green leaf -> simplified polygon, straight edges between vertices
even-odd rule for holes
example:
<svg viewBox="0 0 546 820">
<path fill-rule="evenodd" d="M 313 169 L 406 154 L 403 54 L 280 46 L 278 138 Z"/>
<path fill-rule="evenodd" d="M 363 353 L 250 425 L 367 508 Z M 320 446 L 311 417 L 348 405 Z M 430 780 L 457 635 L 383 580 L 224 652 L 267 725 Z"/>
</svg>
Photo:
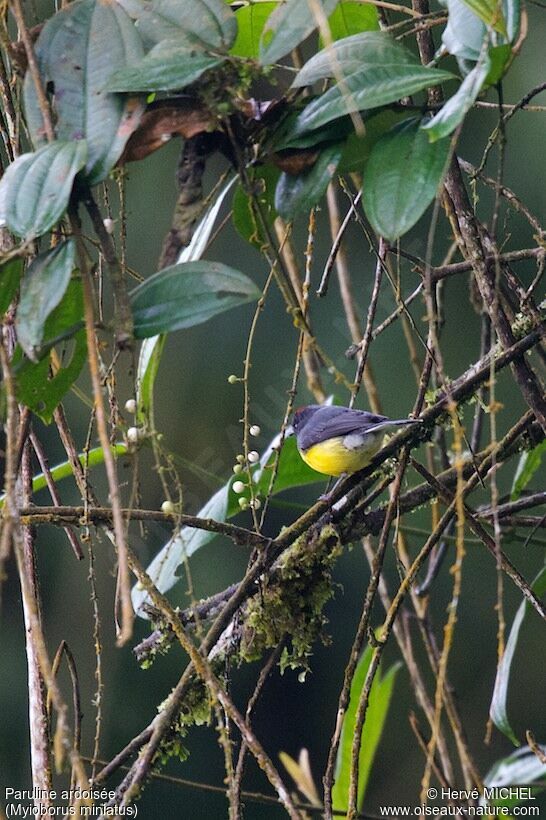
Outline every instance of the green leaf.
<svg viewBox="0 0 546 820">
<path fill-rule="evenodd" d="M 275 191 L 275 209 L 285 219 L 291 222 L 298 213 L 308 213 L 322 197 L 337 168 L 343 151 L 343 146 L 340 142 L 323 149 L 315 164 L 308 170 L 296 176 L 283 172 L 280 177 Z"/>
<path fill-rule="evenodd" d="M 514 56 L 510 44 L 496 46 L 490 47 L 488 52 L 489 60 L 489 70 L 484 83 L 484 88 L 491 86 L 497 85 L 505 74 L 507 69 L 511 63 Z"/>
<path fill-rule="evenodd" d="M 136 20 L 137 29 L 142 37 L 147 43 L 156 44 L 163 40 L 178 39 L 186 44 L 191 43 L 219 50 L 227 51 L 234 42 L 237 32 L 237 23 L 231 8 L 222 0 L 157 0 L 122 0 L 121 4 L 132 18 Z"/>
<path fill-rule="evenodd" d="M 78 455 L 78 460 L 83 467 L 93 468 L 100 465 L 104 462 L 104 452 L 102 447 L 97 447 L 92 449 L 87 452 L 83 452 Z M 73 470 L 71 462 L 67 460 L 49 469 L 52 479 L 56 483 L 73 475 Z M 32 490 L 34 494 L 47 487 L 46 476 L 42 473 L 37 473 L 32 480 Z M 110 447 L 112 453 L 116 456 L 127 454 L 127 445 L 124 443 L 116 443 Z M 0 494 L 0 510 L 5 503 L 5 494 Z"/>
<path fill-rule="evenodd" d="M 61 338 L 66 339 L 58 349 L 61 366 L 57 372 L 52 375 L 49 354 L 36 363 L 23 358 L 20 347 L 16 348 L 13 359 L 13 365 L 16 383 L 16 394 L 19 401 L 32 410 L 47 424 L 51 422 L 54 410 L 80 374 L 87 357 L 86 334 L 82 328 L 83 300 L 81 280 L 71 279 L 63 299 L 51 314 L 45 323 L 43 347 L 50 347 Z"/>
<path fill-rule="evenodd" d="M 546 784 L 546 767 L 538 758 L 529 746 L 525 746 L 506 757 L 496 762 L 484 779 L 484 785 L 490 788 L 498 788 L 509 787 L 515 784 L 529 784 L 537 783 Z M 541 745 L 541 751 L 546 754 L 546 745 Z M 513 806 L 519 800 L 512 800 Z M 538 812 L 535 816 L 539 817 Z"/>
<path fill-rule="evenodd" d="M 373 31 L 355 35 L 336 42 L 311 58 L 298 74 L 292 86 L 299 87 L 311 84 L 319 80 L 334 77 L 336 81 L 325 93 L 311 102 L 299 115 L 296 126 L 296 132 L 301 133 L 318 127 L 347 114 L 382 106 L 453 77 L 449 72 L 422 66 L 415 56 L 385 33 Z"/>
<path fill-rule="evenodd" d="M 484 41 L 487 36 L 487 30 L 485 25 L 468 6 L 463 0 L 447 0 L 448 16 L 448 22 L 442 35 L 442 42 L 449 53 L 463 60 L 477 61 L 481 52 Z"/>
<path fill-rule="evenodd" d="M 494 30 L 506 35 L 506 24 L 502 8 L 502 3 L 497 0 L 462 0 L 487 26 L 491 26 Z"/>
<path fill-rule="evenodd" d="M 517 747 L 520 743 L 509 722 L 507 708 L 509 680 L 513 661 L 519 637 L 520 630 L 526 615 L 533 608 L 525 599 L 519 606 L 510 630 L 504 653 L 498 666 L 489 714 L 493 722 Z M 532 584 L 533 592 L 540 598 L 546 591 L 546 567 L 544 567 Z M 526 780 L 514 780 L 513 782 L 522 783 Z"/>
<path fill-rule="evenodd" d="M 23 259 L 19 257 L 14 257 L 0 265 L 0 317 L 7 311 L 16 294 L 23 271 Z"/>
<path fill-rule="evenodd" d="M 427 131 L 431 141 L 440 140 L 450 135 L 462 121 L 476 100 L 487 78 L 490 67 L 490 58 L 486 55 L 465 78 L 456 93 L 449 99 L 432 119 L 421 127 Z"/>
<path fill-rule="evenodd" d="M 383 678 L 379 668 L 371 688 L 368 707 L 362 731 L 359 756 L 358 811 L 362 808 L 366 787 L 389 707 L 396 675 L 400 664 L 396 664 L 391 667 Z M 344 718 L 336 764 L 335 781 L 332 791 L 333 811 L 347 811 L 353 741 L 358 703 L 374 651 L 369 646 L 363 654 L 358 664 L 351 685 L 349 706 Z"/>
<path fill-rule="evenodd" d="M 283 57 L 305 40 L 313 31 L 319 27 L 320 20 L 316 14 L 317 8 L 321 10 L 325 18 L 331 15 L 339 0 L 286 0 L 286 2 L 280 3 L 267 20 L 264 30 L 260 47 L 260 62 L 264 65 L 278 62 Z"/>
<path fill-rule="evenodd" d="M 189 327 L 202 323 L 216 315 L 234 307 L 259 299 L 261 292 L 249 278 L 240 272 L 221 263 L 203 261 L 178 264 L 159 271 L 136 288 L 130 295 L 134 321 L 134 333 L 136 338 L 145 338 L 156 334 Z"/>
<path fill-rule="evenodd" d="M 378 139 L 371 152 L 364 176 L 363 191 L 363 203 L 366 214 L 376 232 L 392 242 L 403 235 L 416 223 L 435 197 L 446 167 L 449 150 L 449 139 L 430 144 L 417 119 L 410 119 L 396 126 Z"/>
<path fill-rule="evenodd" d="M 143 92 L 177 90 L 195 82 L 204 72 L 221 64 L 225 58 L 212 55 L 203 49 L 171 39 L 162 41 L 157 45 L 137 64 L 116 71 L 108 82 L 108 90 L 120 92 Z"/>
<path fill-rule="evenodd" d="M 89 183 L 93 185 L 103 180 L 118 160 L 129 137 L 138 125 L 144 107 L 139 100 L 109 93 L 106 89 L 107 82 L 112 73 L 141 59 L 143 52 L 141 40 L 131 20 L 118 3 L 95 0 L 80 0 L 69 5 L 47 21 L 35 45 L 36 55 L 44 86 L 53 89 L 53 101 L 56 118 L 55 129 L 58 140 L 87 140 L 88 150 L 86 173 Z M 27 72 L 24 83 L 24 102 L 27 120 L 33 143 L 36 147 L 45 141 L 44 127 L 32 76 Z"/>
<path fill-rule="evenodd" d="M 259 3 L 251 3 L 238 9 L 235 14 L 237 20 L 238 28 L 237 37 L 234 44 L 231 49 L 230 53 L 235 56 L 255 59 L 259 58 L 260 42 L 266 21 L 277 6 L 277 2 L 261 2 Z"/>
<path fill-rule="evenodd" d="M 28 241 L 43 234 L 52 228 L 62 217 L 68 204 L 75 176 L 86 164 L 87 148 L 85 141 L 55 141 L 37 151 L 21 155 L 9 166 L 0 182 L 0 222 L 5 222 L 12 232 Z"/>
<path fill-rule="evenodd" d="M 262 214 L 267 224 L 272 227 L 277 214 L 274 206 L 275 190 L 280 174 L 279 169 L 273 166 L 264 165 L 250 169 L 249 181 Z M 240 235 L 250 244 L 260 249 L 267 241 L 262 229 L 256 220 L 250 204 L 250 200 L 243 187 L 240 183 L 235 190 L 233 201 L 233 224 Z"/>
<path fill-rule="evenodd" d="M 397 124 L 407 119 L 407 113 L 403 111 L 394 111 L 388 108 L 370 112 L 364 117 L 365 132 L 362 136 L 353 132 L 346 141 L 338 168 L 339 175 L 357 171 L 362 173 L 369 159 L 373 147 L 382 136 Z"/>
<path fill-rule="evenodd" d="M 328 20 L 331 36 L 334 41 L 338 40 L 366 31 L 372 31 L 379 30 L 379 21 L 376 7 L 370 4 L 355 2 L 340 2 Z M 321 46 L 325 45 L 321 42 Z"/>
<path fill-rule="evenodd" d="M 271 145 L 271 149 L 277 152 L 287 150 L 313 148 L 328 143 L 337 142 L 355 132 L 350 116 L 341 118 L 318 129 L 300 134 L 297 128 L 298 111 L 294 111 L 286 116 L 274 133 Z"/>
<path fill-rule="evenodd" d="M 69 240 L 60 243 L 52 249 L 36 257 L 29 267 L 22 282 L 19 304 L 17 308 L 16 321 L 17 336 L 20 345 L 31 360 L 37 361 L 37 356 L 44 336 L 45 324 L 48 317 L 61 301 L 67 288 L 75 262 L 75 241 Z"/>
<path fill-rule="evenodd" d="M 543 440 L 531 450 L 521 453 L 514 477 L 511 492 L 511 501 L 517 501 L 522 492 L 530 482 L 542 463 L 542 459 L 543 455 L 546 451 L 546 440 Z"/>
<path fill-rule="evenodd" d="M 139 425 L 146 424 L 149 429 L 155 429 L 153 421 L 154 393 L 154 386 L 166 338 L 165 334 L 161 334 L 144 339 L 140 351 L 138 364 L 136 390 L 137 394 L 137 411 L 136 420 Z"/>
</svg>

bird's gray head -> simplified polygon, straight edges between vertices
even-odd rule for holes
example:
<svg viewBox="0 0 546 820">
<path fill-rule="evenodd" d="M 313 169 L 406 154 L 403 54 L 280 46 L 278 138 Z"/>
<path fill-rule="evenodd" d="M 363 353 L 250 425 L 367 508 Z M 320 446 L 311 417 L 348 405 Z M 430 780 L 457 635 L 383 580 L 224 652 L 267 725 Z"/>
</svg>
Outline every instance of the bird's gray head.
<svg viewBox="0 0 546 820">
<path fill-rule="evenodd" d="M 297 435 L 320 408 L 320 405 L 310 405 L 308 406 L 302 407 L 296 410 L 293 417 L 292 426 L 294 433 Z"/>
</svg>

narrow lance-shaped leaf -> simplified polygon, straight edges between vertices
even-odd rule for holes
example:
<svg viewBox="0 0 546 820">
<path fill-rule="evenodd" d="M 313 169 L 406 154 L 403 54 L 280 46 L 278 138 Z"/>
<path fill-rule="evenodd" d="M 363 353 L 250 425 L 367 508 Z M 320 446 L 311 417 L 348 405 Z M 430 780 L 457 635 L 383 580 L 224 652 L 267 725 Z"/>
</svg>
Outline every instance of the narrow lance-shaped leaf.
<svg viewBox="0 0 546 820">
<path fill-rule="evenodd" d="M 78 459 L 82 467 L 87 467 L 91 469 L 104 463 L 104 452 L 102 447 L 98 447 L 79 454 Z M 68 460 L 50 468 L 51 477 L 55 483 L 70 477 L 74 474 L 71 462 Z M 37 473 L 32 480 L 32 490 L 34 494 L 47 487 L 47 481 L 44 473 Z M 124 443 L 117 443 L 111 446 L 112 453 L 117 456 L 127 454 L 127 445 Z M 6 498 L 5 493 L 0 495 L 0 510 L 4 504 Z"/>
<path fill-rule="evenodd" d="M 463 0 L 447 0 L 448 16 L 448 22 L 442 34 L 442 43 L 450 54 L 464 60 L 478 61 L 484 40 L 487 35 L 486 26 L 469 7 Z"/>
<path fill-rule="evenodd" d="M 320 18 L 326 19 L 336 7 L 338 0 L 288 0 L 279 4 L 268 20 L 264 29 L 260 51 L 260 60 L 262 64 L 275 63 L 295 48 L 313 32 L 320 24 Z"/>
<path fill-rule="evenodd" d="M 63 141 L 59 140 L 45 146 L 38 151 L 24 154 L 19 157 L 9 166 L 0 182 L 0 223 L 5 224 L 17 235 L 24 238 L 28 241 L 49 231 L 62 217 L 67 207 L 75 176 L 85 166 L 87 154 L 87 146 L 85 141 Z"/>
<path fill-rule="evenodd" d="M 363 189 L 363 203 L 366 214 L 376 232 L 387 239 L 394 241 L 408 231 L 419 219 L 435 197 L 446 166 L 449 149 L 449 139 L 430 144 L 417 119 L 411 119 L 399 124 L 379 138 L 372 149 L 364 174 Z"/>
<path fill-rule="evenodd" d="M 538 444 L 532 449 L 521 454 L 514 477 L 511 493 L 511 500 L 514 501 L 518 499 L 525 488 L 526 488 L 541 465 L 543 456 L 546 452 L 546 439 Z"/>
<path fill-rule="evenodd" d="M 295 131 L 300 133 L 317 128 L 332 120 L 362 110 L 374 108 L 394 102 L 402 97 L 452 78 L 452 73 L 423 66 L 415 56 L 385 33 L 372 31 L 359 34 L 337 41 L 310 59 L 298 74 L 293 85 L 299 87 L 313 83 L 320 79 L 335 78 L 335 84 L 308 105 L 298 117 Z"/>
<path fill-rule="evenodd" d="M 490 788 L 498 788 L 509 787 L 515 784 L 537 784 L 546 785 L 546 766 L 529 746 L 525 746 L 506 757 L 496 762 L 484 778 L 484 785 Z M 499 799 L 494 801 L 495 805 L 514 805 L 519 802 L 517 798 L 517 790 L 507 788 L 508 793 L 503 800 L 499 794 Z M 542 754 L 546 755 L 546 746 L 543 744 L 538 747 Z"/>
<path fill-rule="evenodd" d="M 389 707 L 396 675 L 400 664 L 391 667 L 383 678 L 379 668 L 371 688 L 366 716 L 362 730 L 359 754 L 359 777 L 357 795 L 358 810 L 362 807 L 366 787 Z M 352 756 L 352 749 L 359 698 L 366 679 L 373 652 L 372 648 L 368 647 L 360 659 L 351 684 L 349 706 L 344 718 L 336 762 L 335 780 L 332 792 L 333 810 L 342 812 L 347 810 Z"/>
<path fill-rule="evenodd" d="M 44 326 L 48 317 L 61 301 L 66 291 L 75 262 L 75 244 L 72 239 L 60 243 L 51 250 L 37 256 L 30 266 L 22 282 L 21 291 L 16 317 L 16 325 L 18 341 L 29 358 L 35 361 L 44 336 Z"/>
<path fill-rule="evenodd" d="M 229 309 L 260 298 L 261 292 L 249 278 L 240 272 L 221 263 L 200 261 L 174 265 L 158 272 L 136 288 L 131 295 L 135 338 L 142 338 L 199 324 Z"/>
<path fill-rule="evenodd" d="M 109 93 L 106 83 L 114 71 L 138 61 L 143 55 L 142 42 L 131 19 L 117 2 L 104 2 L 100 0 L 81 0 L 70 4 L 47 21 L 36 42 L 36 55 L 44 87 L 53 88 L 56 136 L 62 140 L 87 140 L 88 148 L 86 174 L 90 184 L 95 184 L 103 180 L 118 160 L 128 139 L 138 124 L 143 108 L 142 101 Z M 24 84 L 24 102 L 27 121 L 33 142 L 35 146 L 45 141 L 44 125 L 32 76 L 27 72 Z"/>
<path fill-rule="evenodd" d="M 465 77 L 458 90 L 443 106 L 433 118 L 422 126 L 428 133 L 430 141 L 440 140 L 448 136 L 457 128 L 473 105 L 477 98 L 487 78 L 490 68 L 490 58 L 484 54 L 472 71 Z"/>
<path fill-rule="evenodd" d="M 498 666 L 493 695 L 490 707 L 490 716 L 493 722 L 516 746 L 521 745 L 512 728 L 508 716 L 508 710 L 507 706 L 509 681 L 514 657 L 518 642 L 520 630 L 526 615 L 532 607 L 525 599 L 520 605 L 514 618 L 503 655 Z M 546 566 L 533 581 L 532 588 L 539 599 L 546 591 Z M 514 780 L 513 782 L 527 782 L 524 780 Z"/>
</svg>

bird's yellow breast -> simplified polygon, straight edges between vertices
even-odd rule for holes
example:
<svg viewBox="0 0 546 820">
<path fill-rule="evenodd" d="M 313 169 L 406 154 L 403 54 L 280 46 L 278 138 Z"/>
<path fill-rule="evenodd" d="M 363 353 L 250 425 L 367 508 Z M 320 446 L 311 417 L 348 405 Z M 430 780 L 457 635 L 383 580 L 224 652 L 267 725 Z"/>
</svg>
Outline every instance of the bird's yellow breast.
<svg viewBox="0 0 546 820">
<path fill-rule="evenodd" d="M 370 436 L 361 447 L 349 449 L 344 443 L 346 437 L 335 437 L 319 443 L 300 453 L 303 459 L 310 467 L 319 472 L 331 476 L 339 476 L 344 473 L 351 474 L 365 467 L 378 450 L 381 443 L 382 436 Z"/>
</svg>

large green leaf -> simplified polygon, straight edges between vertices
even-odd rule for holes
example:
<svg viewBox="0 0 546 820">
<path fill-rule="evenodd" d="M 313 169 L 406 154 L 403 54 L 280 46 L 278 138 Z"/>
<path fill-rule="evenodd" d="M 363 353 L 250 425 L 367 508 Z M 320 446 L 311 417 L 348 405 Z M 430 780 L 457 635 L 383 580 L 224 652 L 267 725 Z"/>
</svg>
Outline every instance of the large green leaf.
<svg viewBox="0 0 546 820">
<path fill-rule="evenodd" d="M 136 20 L 137 29 L 146 43 L 156 44 L 165 39 L 179 39 L 184 42 L 224 51 L 228 50 L 234 42 L 237 31 L 237 24 L 233 13 L 228 4 L 220 0 L 118 0 L 130 16 Z"/>
<path fill-rule="evenodd" d="M 338 0 L 287 0 L 280 4 L 270 16 L 264 28 L 260 50 L 260 60 L 263 65 L 274 63 L 278 61 L 305 40 L 319 25 L 320 21 L 315 10 L 320 9 L 324 18 L 331 14 L 337 5 Z"/>
<path fill-rule="evenodd" d="M 376 7 L 367 3 L 351 2 L 350 0 L 346 2 L 339 2 L 336 8 L 330 16 L 328 20 L 330 33 L 333 40 L 338 40 L 366 31 L 370 31 L 379 30 L 379 21 Z"/>
<path fill-rule="evenodd" d="M 526 615 L 533 608 L 525 599 L 520 605 L 514 618 L 504 652 L 497 669 L 493 695 L 490 707 L 490 716 L 493 722 L 516 746 L 521 745 L 510 724 L 507 706 L 509 681 L 515 653 L 518 642 L 520 630 Z M 533 581 L 532 588 L 539 599 L 546 591 L 546 566 Z M 513 780 L 517 783 L 527 782 L 523 780 Z"/>
<path fill-rule="evenodd" d="M 47 21 L 36 43 L 35 50 L 44 86 L 52 90 L 56 121 L 55 126 L 57 137 L 61 140 L 87 140 L 88 150 L 86 173 L 90 184 L 95 184 L 105 178 L 120 156 L 128 139 L 138 124 L 143 108 L 140 100 L 109 93 L 107 82 L 112 73 L 141 59 L 143 52 L 142 42 L 130 18 L 117 2 L 104 2 L 100 0 L 77 0 Z M 44 127 L 35 87 L 29 71 L 24 81 L 24 100 L 27 122 L 34 145 L 42 144 L 45 139 Z"/>
<path fill-rule="evenodd" d="M 511 492 L 511 500 L 514 501 L 518 499 L 525 488 L 526 488 L 541 465 L 543 456 L 546 452 L 546 440 L 543 440 L 532 449 L 521 454 L 514 477 Z"/>
<path fill-rule="evenodd" d="M 299 72 L 293 84 L 297 88 L 324 79 L 335 77 L 335 84 L 308 105 L 297 118 L 296 131 L 300 133 L 313 129 L 347 114 L 392 103 L 403 97 L 452 78 L 449 72 L 422 66 L 415 56 L 385 33 L 372 31 L 359 34 L 340 40 L 312 57 Z"/>
<path fill-rule="evenodd" d="M 16 348 L 13 359 L 17 398 L 23 404 L 31 409 L 47 424 L 51 422 L 54 410 L 77 378 L 86 360 L 87 352 L 85 331 L 82 327 L 83 301 L 81 281 L 73 278 L 69 283 L 63 299 L 51 314 L 45 323 L 43 348 L 49 348 L 59 340 L 66 339 L 57 345 L 61 366 L 56 373 L 52 374 L 49 354 L 35 364 L 23 357 L 20 347 Z"/>
<path fill-rule="evenodd" d="M 108 81 L 108 90 L 120 92 L 139 92 L 164 91 L 180 89 L 194 82 L 206 71 L 221 64 L 224 58 L 212 55 L 204 50 L 172 39 L 160 41 L 139 63 L 117 70 Z"/>
<path fill-rule="evenodd" d="M 23 270 L 23 260 L 19 257 L 14 257 L 0 265 L 0 319 L 8 309 L 18 289 Z"/>
<path fill-rule="evenodd" d="M 258 3 L 251 3 L 240 8 L 235 13 L 237 20 L 238 28 L 237 37 L 231 50 L 230 54 L 240 57 L 257 59 L 259 57 L 260 41 L 267 20 L 277 6 L 277 2 L 262 2 Z"/>
<path fill-rule="evenodd" d="M 449 139 L 430 144 L 417 119 L 410 119 L 398 125 L 379 138 L 372 149 L 365 171 L 363 186 L 363 203 L 366 214 L 376 232 L 387 239 L 394 241 L 408 231 L 418 220 L 435 197 L 446 166 L 449 150 Z"/>
<path fill-rule="evenodd" d="M 261 292 L 251 280 L 240 272 L 220 263 L 203 261 L 178 264 L 159 271 L 136 288 L 131 295 L 135 338 L 145 338 L 160 333 L 193 326 L 206 321 L 216 315 L 232 308 L 260 298 Z"/>
<path fill-rule="evenodd" d="M 85 166 L 87 154 L 87 146 L 84 140 L 78 141 L 56 141 L 34 152 L 24 154 L 17 158 L 7 169 L 0 182 L 0 222 L 5 222 L 12 232 L 28 240 L 41 235 L 51 229 L 62 217 L 67 207 L 75 176 Z"/>
<path fill-rule="evenodd" d="M 400 664 L 396 664 L 389 669 L 385 676 L 381 676 L 381 668 L 377 673 L 371 688 L 366 716 L 362 730 L 359 758 L 359 775 L 357 797 L 358 810 L 361 810 L 365 792 L 375 754 L 379 743 L 388 711 L 396 675 Z M 339 747 L 336 762 L 335 782 L 332 791 L 333 809 L 342 812 L 347 811 L 353 742 L 358 703 L 370 664 L 373 652 L 372 648 L 368 647 L 363 654 L 357 666 L 351 685 L 349 706 L 344 718 Z"/>
<path fill-rule="evenodd" d="M 464 79 L 458 90 L 443 106 L 433 118 L 424 124 L 422 128 L 427 131 L 431 141 L 440 140 L 450 135 L 462 121 L 475 102 L 486 81 L 491 66 L 489 57 L 486 55 L 477 62 L 475 66 Z"/>
<path fill-rule="evenodd" d="M 296 176 L 283 172 L 278 181 L 275 194 L 275 207 L 278 213 L 286 220 L 291 221 L 299 213 L 308 213 L 317 203 L 323 195 L 336 170 L 342 154 L 343 148 L 343 143 L 337 143 L 323 149 L 315 164 L 308 170 Z"/>
<path fill-rule="evenodd" d="M 48 317 L 61 301 L 67 288 L 75 262 L 75 241 L 69 240 L 60 243 L 52 249 L 36 257 L 28 269 L 22 283 L 16 318 L 17 337 L 20 345 L 30 359 L 35 362 L 44 336 L 45 324 Z"/>
</svg>

